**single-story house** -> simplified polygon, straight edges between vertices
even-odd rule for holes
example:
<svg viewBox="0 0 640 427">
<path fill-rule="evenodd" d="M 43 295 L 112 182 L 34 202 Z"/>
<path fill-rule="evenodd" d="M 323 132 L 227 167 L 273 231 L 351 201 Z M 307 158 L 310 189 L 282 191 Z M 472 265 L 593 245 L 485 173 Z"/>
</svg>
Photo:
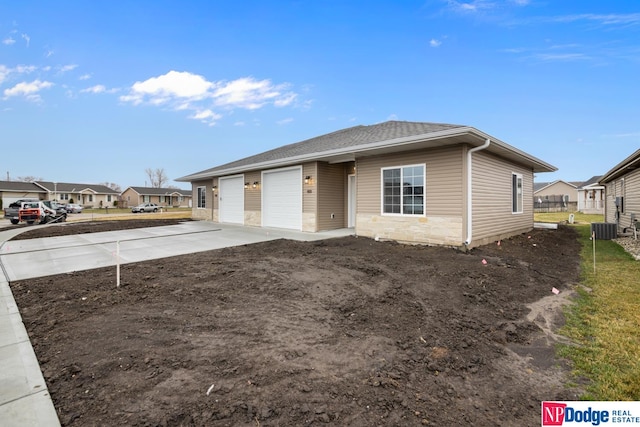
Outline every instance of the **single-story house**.
<svg viewBox="0 0 640 427">
<path fill-rule="evenodd" d="M 29 198 L 32 199 L 46 200 L 47 196 L 46 190 L 32 182 L 14 181 L 0 181 L 0 209 L 7 206 L 17 200 Z"/>
<path fill-rule="evenodd" d="M 154 203 L 164 207 L 192 207 L 192 194 L 191 190 L 186 190 L 170 188 L 136 187 L 128 187 L 121 195 L 121 199 L 124 207 L 130 207 L 145 203 Z"/>
<path fill-rule="evenodd" d="M 547 208 L 552 210 L 573 211 L 577 210 L 578 192 L 578 188 L 581 183 L 577 182 L 569 182 L 562 180 L 557 180 L 552 182 L 534 182 L 534 188 L 533 199 L 535 208 Z"/>
<path fill-rule="evenodd" d="M 76 203 L 88 208 L 114 207 L 114 202 L 118 201 L 119 192 L 107 186 L 98 184 L 67 183 L 61 182 L 51 182 L 38 181 L 33 182 L 47 191 L 47 200 L 55 200 L 63 204 Z"/>
<path fill-rule="evenodd" d="M 605 187 L 605 222 L 610 223 L 616 223 L 618 232 L 624 232 L 633 227 L 636 220 L 640 220 L 640 148 L 614 167 L 600 178 L 599 183 Z"/>
<path fill-rule="evenodd" d="M 533 226 L 533 173 L 556 171 L 555 167 L 472 127 L 460 125 L 417 122 L 390 121 L 370 126 L 356 126 L 288 145 L 185 176 L 176 181 L 191 182 L 194 196 L 193 218 L 216 222 L 291 229 L 309 232 L 352 227 L 356 235 L 396 241 L 460 247 L 472 247 L 531 230 Z"/>
<path fill-rule="evenodd" d="M 577 211 L 588 214 L 604 214 L 605 187 L 599 183 L 601 176 L 594 176 L 586 181 L 577 188 L 578 196 Z"/>
<path fill-rule="evenodd" d="M 16 200 L 24 198 L 34 198 L 42 200 L 54 200 L 63 204 L 74 203 L 80 204 L 86 207 L 100 207 L 113 206 L 113 202 L 118 200 L 119 193 L 116 191 L 104 185 L 38 181 L 31 182 L 11 181 L 0 181 L 0 192 L 2 192 L 2 198 L 3 206 L 8 206 L 8 204 Z"/>
</svg>

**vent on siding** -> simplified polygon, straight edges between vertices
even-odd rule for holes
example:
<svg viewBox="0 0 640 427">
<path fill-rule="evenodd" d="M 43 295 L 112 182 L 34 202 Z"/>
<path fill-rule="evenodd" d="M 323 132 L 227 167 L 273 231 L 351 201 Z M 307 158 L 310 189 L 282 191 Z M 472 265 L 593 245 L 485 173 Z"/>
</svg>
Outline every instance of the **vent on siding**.
<svg viewBox="0 0 640 427">
<path fill-rule="evenodd" d="M 595 238 L 598 240 L 609 240 L 617 238 L 617 223 L 591 223 L 591 232 L 592 236 L 595 232 Z"/>
</svg>

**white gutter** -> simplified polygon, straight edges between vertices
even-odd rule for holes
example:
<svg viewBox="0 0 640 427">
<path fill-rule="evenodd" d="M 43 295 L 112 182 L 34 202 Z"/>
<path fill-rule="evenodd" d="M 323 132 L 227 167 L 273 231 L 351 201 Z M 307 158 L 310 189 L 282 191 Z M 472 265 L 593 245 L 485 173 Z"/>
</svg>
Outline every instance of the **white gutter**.
<svg viewBox="0 0 640 427">
<path fill-rule="evenodd" d="M 488 137 L 483 145 L 475 147 L 471 149 L 467 152 L 467 237 L 464 243 L 465 246 L 467 246 L 471 243 L 472 237 L 472 154 L 477 151 L 483 150 L 489 147 L 491 141 Z"/>
</svg>

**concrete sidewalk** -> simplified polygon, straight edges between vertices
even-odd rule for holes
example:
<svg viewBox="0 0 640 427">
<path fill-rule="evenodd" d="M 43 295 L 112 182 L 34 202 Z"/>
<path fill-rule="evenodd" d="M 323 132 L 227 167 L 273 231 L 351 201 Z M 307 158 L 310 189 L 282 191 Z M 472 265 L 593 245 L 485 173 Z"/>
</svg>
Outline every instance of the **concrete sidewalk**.
<svg viewBox="0 0 640 427">
<path fill-rule="evenodd" d="M 124 264 L 279 239 L 310 241 L 353 235 L 353 230 L 345 229 L 316 233 L 307 233 L 285 230 L 215 224 L 203 221 L 189 221 L 177 225 L 27 240 L 7 241 L 12 237 L 29 228 L 0 230 L 0 331 L 0 418 L 2 426 L 41 427 L 60 426 L 59 421 L 30 341 L 8 283 L 13 281 L 116 265 L 117 260 Z"/>
</svg>

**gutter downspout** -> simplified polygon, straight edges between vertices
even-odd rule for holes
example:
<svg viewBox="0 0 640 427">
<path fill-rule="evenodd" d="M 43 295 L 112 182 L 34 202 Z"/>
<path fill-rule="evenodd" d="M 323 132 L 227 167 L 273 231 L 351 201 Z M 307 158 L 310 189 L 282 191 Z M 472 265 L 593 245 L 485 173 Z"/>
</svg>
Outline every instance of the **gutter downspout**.
<svg viewBox="0 0 640 427">
<path fill-rule="evenodd" d="M 491 140 L 487 139 L 483 145 L 470 149 L 467 153 L 467 237 L 463 244 L 468 247 L 471 242 L 472 238 L 472 154 L 477 151 L 483 150 L 489 147 Z"/>
</svg>

